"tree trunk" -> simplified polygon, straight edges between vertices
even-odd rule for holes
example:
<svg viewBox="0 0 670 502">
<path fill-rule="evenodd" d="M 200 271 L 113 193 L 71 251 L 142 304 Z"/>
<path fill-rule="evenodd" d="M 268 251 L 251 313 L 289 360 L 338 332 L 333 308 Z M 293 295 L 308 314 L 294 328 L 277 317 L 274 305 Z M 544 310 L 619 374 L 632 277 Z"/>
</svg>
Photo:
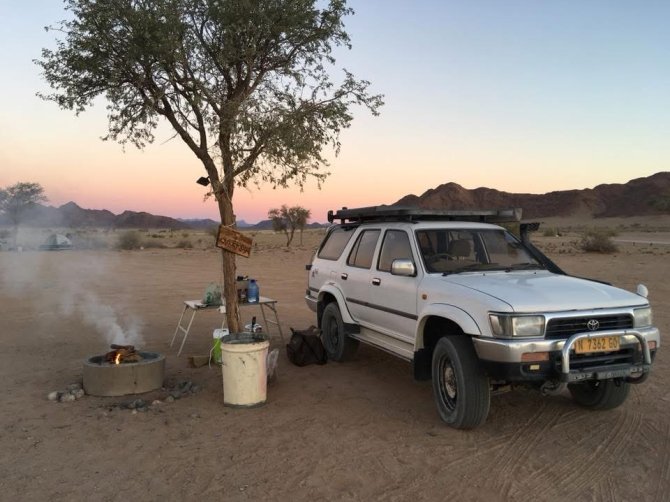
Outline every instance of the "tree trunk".
<svg viewBox="0 0 670 502">
<path fill-rule="evenodd" d="M 236 287 L 236 273 L 235 254 L 222 248 L 223 291 L 226 307 L 226 314 L 227 326 L 231 333 L 235 333 L 240 332 L 240 325 L 239 308 Z M 231 183 L 226 192 L 215 193 L 219 209 L 222 224 L 229 227 L 234 227 L 235 221 L 235 216 L 233 211 L 232 196 L 233 187 Z"/>
</svg>

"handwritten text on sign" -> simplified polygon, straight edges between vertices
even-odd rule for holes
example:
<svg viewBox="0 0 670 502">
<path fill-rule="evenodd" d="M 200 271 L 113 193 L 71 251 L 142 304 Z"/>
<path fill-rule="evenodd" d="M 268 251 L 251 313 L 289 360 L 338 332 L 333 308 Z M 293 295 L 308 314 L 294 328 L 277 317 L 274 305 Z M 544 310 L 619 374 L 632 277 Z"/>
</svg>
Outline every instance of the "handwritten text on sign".
<svg viewBox="0 0 670 502">
<path fill-rule="evenodd" d="M 245 257 L 249 257 L 250 255 L 253 240 L 242 233 L 224 225 L 220 225 L 217 237 L 217 247 L 221 248 Z"/>
</svg>

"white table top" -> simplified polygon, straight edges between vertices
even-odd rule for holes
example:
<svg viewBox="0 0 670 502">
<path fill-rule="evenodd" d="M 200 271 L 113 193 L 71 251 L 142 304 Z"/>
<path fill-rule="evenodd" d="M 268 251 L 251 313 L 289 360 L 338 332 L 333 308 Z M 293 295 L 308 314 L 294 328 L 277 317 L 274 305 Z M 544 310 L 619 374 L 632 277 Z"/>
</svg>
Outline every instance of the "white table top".
<svg viewBox="0 0 670 502">
<path fill-rule="evenodd" d="M 187 300 L 183 302 L 188 308 L 196 310 L 199 309 L 211 309 L 215 308 L 220 309 L 222 313 L 225 312 L 225 301 L 223 305 L 210 305 L 202 303 L 201 300 Z M 239 307 L 244 307 L 257 305 L 264 304 L 274 304 L 278 301 L 267 297 L 260 296 L 258 302 L 249 303 L 251 302 L 238 303 Z"/>
</svg>

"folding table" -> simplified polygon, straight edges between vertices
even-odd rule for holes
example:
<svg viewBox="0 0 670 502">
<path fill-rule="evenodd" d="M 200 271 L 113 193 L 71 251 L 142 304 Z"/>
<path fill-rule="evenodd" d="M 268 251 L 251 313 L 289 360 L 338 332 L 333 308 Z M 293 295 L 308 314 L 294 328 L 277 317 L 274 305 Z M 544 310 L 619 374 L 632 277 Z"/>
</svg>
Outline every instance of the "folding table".
<svg viewBox="0 0 670 502">
<path fill-rule="evenodd" d="M 183 332 L 183 338 L 177 356 L 181 354 L 184 345 L 189 333 L 195 317 L 198 312 L 202 310 L 218 310 L 221 314 L 226 314 L 225 305 L 207 305 L 198 300 L 186 300 L 176 328 L 169 347 L 172 347 L 179 331 Z M 250 303 L 239 303 L 240 309 L 255 306 L 259 306 L 264 328 L 267 329 L 269 323 L 276 326 L 283 343 L 284 337 L 278 317 L 277 306 L 277 300 L 261 296 L 258 302 Z M 266 307 L 274 316 L 274 320 L 266 315 Z M 225 316 L 222 323 L 222 328 L 225 327 L 226 321 Z M 188 310 L 192 311 L 190 317 L 186 314 Z M 183 321 L 188 323 L 183 325 Z"/>
</svg>

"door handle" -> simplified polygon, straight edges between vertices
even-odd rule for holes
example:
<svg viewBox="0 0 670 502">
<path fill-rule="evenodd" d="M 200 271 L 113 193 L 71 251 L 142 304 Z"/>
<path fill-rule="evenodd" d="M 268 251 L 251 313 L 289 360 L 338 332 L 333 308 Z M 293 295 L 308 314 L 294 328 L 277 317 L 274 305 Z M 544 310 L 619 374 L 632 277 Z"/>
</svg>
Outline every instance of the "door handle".
<svg viewBox="0 0 670 502">
<path fill-rule="evenodd" d="M 377 278 L 373 278 L 372 280 L 372 284 L 376 286 L 379 286 L 381 283 L 381 279 Z"/>
<path fill-rule="evenodd" d="M 347 280 L 348 276 L 348 274 L 346 273 L 342 273 L 341 275 L 341 279 L 343 280 Z"/>
</svg>

